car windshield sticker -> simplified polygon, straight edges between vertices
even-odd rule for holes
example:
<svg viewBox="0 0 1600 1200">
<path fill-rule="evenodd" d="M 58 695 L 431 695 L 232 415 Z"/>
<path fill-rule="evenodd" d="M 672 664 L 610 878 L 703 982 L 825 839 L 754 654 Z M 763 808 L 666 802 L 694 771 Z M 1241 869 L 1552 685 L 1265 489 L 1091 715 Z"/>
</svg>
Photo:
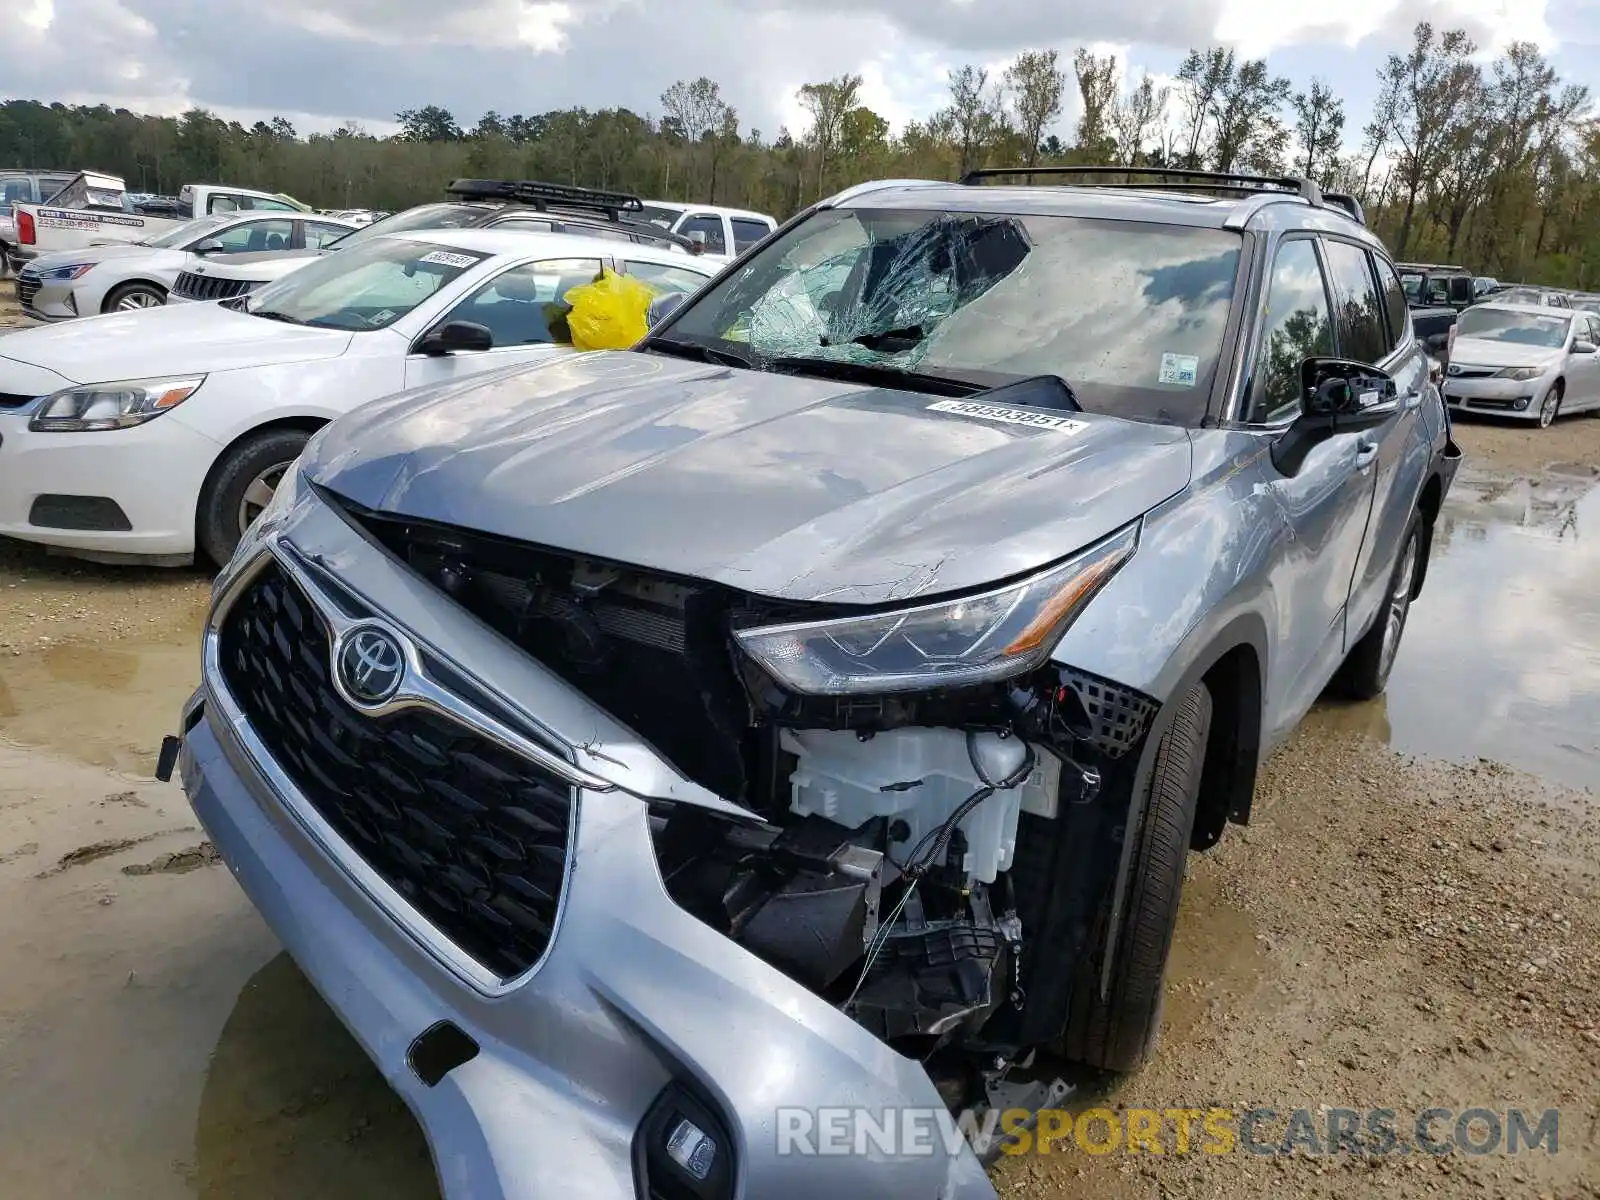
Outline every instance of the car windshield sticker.
<svg viewBox="0 0 1600 1200">
<path fill-rule="evenodd" d="M 385 309 L 375 314 L 369 318 L 370 322 L 376 325 L 384 324 L 393 320 L 396 315 L 392 310 Z"/>
<path fill-rule="evenodd" d="M 1168 353 L 1163 353 L 1158 378 L 1160 384 L 1192 387 L 1196 385 L 1199 361 L 1197 356 Z"/>
<path fill-rule="evenodd" d="M 423 256 L 419 261 L 425 264 L 432 264 L 464 269 L 475 265 L 479 260 L 477 256 L 440 251 L 434 251 Z"/>
<path fill-rule="evenodd" d="M 1085 422 L 1039 412 L 960 400 L 948 399 L 929 404 L 928 410 L 950 413 L 1008 424 L 1050 429 L 1063 433 L 1074 433 L 1086 427 Z"/>
</svg>

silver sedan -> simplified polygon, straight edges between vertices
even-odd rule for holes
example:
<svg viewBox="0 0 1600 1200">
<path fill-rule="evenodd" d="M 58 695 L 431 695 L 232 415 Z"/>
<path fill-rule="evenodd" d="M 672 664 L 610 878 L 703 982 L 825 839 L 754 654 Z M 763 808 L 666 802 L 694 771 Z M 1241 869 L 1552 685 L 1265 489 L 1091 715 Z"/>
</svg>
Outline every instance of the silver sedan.
<svg viewBox="0 0 1600 1200">
<path fill-rule="evenodd" d="M 1453 331 L 1443 388 L 1447 403 L 1454 412 L 1471 411 L 1534 421 L 1547 429 L 1559 414 L 1600 409 L 1600 317 L 1582 310 L 1488 301 L 1463 311 Z"/>
<path fill-rule="evenodd" d="M 355 221 L 337 217 L 302 216 L 278 211 L 247 211 L 202 217 L 144 241 L 82 248 L 43 255 L 27 264 L 18 276 L 17 293 L 25 314 L 36 321 L 53 322 L 116 311 L 127 311 L 163 305 L 179 273 L 203 260 L 254 251 L 318 248 L 359 227 Z"/>
</svg>

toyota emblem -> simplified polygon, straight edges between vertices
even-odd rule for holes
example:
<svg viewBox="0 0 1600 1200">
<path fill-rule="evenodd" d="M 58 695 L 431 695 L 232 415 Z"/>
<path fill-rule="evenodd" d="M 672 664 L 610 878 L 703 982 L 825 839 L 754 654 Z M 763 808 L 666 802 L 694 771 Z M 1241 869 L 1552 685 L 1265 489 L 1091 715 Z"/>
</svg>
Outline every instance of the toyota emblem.
<svg viewBox="0 0 1600 1200">
<path fill-rule="evenodd" d="M 1447 370 L 1448 374 L 1454 376 L 1460 374 L 1461 368 L 1459 364 L 1453 363 L 1448 366 Z"/>
<path fill-rule="evenodd" d="M 380 704 L 390 699 L 398 690 L 404 675 L 404 656 L 398 641 L 386 631 L 375 627 L 363 627 L 348 634 L 339 653 L 337 667 L 341 683 L 352 698 L 364 704 Z"/>
</svg>

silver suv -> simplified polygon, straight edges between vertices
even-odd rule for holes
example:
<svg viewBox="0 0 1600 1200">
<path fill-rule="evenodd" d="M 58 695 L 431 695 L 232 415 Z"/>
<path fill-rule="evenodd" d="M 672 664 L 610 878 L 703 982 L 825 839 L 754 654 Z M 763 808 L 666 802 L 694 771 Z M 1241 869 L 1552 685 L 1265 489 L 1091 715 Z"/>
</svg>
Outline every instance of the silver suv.
<svg viewBox="0 0 1600 1200">
<path fill-rule="evenodd" d="M 1393 262 L 1350 202 L 1300 179 L 1078 170 L 1075 185 L 995 186 L 993 177 L 863 185 L 803 212 L 669 314 L 635 347 L 450 383 L 373 403 L 316 436 L 217 582 L 200 687 L 165 752 L 217 847 L 282 940 L 419 1116 L 450 1197 L 993 1197 L 982 1163 L 998 1111 L 1056 1102 L 1066 1060 L 1122 1071 L 1140 1064 L 1155 1040 L 1186 855 L 1249 819 L 1258 765 L 1330 683 L 1363 697 L 1384 688 L 1459 458 Z"/>
</svg>

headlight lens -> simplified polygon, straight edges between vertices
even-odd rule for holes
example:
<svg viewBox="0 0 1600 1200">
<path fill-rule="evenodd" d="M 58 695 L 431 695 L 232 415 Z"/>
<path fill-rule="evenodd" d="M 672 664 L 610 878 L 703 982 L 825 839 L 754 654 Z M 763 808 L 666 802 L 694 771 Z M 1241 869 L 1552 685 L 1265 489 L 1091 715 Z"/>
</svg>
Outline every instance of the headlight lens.
<svg viewBox="0 0 1600 1200">
<path fill-rule="evenodd" d="M 801 694 L 826 695 L 893 692 L 962 685 L 1004 678 L 1028 671 L 1046 660 L 1060 638 L 1092 598 L 1136 551 L 1139 527 L 1136 523 L 1065 561 L 1024 580 L 986 593 L 890 612 L 736 631 L 740 646 L 785 686 Z"/>
<path fill-rule="evenodd" d="M 48 396 L 30 421 L 29 429 L 36 432 L 71 432 L 113 430 L 142 424 L 168 411 L 194 394 L 204 382 L 205 375 L 186 377 L 92 384 L 65 389 Z"/>
<path fill-rule="evenodd" d="M 54 282 L 71 281 L 81 277 L 98 264 L 90 263 L 69 265 L 50 269 L 40 273 L 41 279 Z"/>
<path fill-rule="evenodd" d="M 1536 367 L 1515 367 L 1501 370 L 1495 374 L 1497 378 L 1519 381 L 1531 380 L 1543 374 L 1545 369 Z"/>
</svg>

